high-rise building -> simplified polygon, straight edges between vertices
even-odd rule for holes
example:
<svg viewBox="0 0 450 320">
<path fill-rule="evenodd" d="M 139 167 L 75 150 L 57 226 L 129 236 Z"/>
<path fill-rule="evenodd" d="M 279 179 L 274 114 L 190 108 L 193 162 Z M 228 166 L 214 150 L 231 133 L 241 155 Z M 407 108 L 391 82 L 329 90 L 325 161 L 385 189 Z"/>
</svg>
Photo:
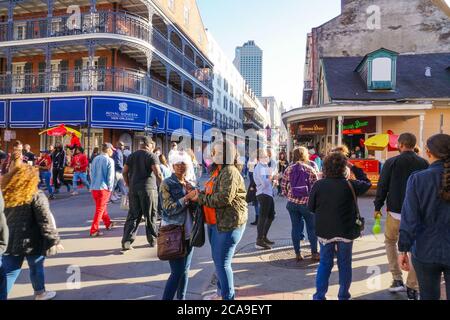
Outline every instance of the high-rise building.
<svg viewBox="0 0 450 320">
<path fill-rule="evenodd" d="M 241 47 L 236 48 L 234 63 L 236 67 L 240 72 L 258 98 L 262 97 L 262 68 L 263 52 L 252 40 L 247 42 Z"/>
</svg>

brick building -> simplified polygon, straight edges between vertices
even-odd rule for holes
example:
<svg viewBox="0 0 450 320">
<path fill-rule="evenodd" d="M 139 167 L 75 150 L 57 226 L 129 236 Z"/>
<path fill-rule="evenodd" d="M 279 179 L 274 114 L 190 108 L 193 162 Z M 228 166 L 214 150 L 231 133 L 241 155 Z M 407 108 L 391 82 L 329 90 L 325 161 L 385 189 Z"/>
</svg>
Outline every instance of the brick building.
<svg viewBox="0 0 450 320">
<path fill-rule="evenodd" d="M 39 136 L 41 129 L 64 123 L 83 132 L 82 143 L 89 152 L 104 141 L 116 142 L 120 139 L 133 149 L 137 148 L 136 137 L 152 133 L 158 145 L 166 149 L 172 133 L 180 127 L 201 140 L 202 133 L 211 127 L 212 119 L 211 102 L 213 98 L 212 81 L 212 63 L 207 57 L 207 39 L 195 0 L 185 1 L 137 0 L 74 0 L 70 2 L 59 0 L 9 0 L 0 2 L 0 118 L 2 149 L 9 148 L 4 140 L 4 130 L 13 131 L 16 138 L 31 145 L 34 151 L 45 148 L 59 138 Z"/>
</svg>

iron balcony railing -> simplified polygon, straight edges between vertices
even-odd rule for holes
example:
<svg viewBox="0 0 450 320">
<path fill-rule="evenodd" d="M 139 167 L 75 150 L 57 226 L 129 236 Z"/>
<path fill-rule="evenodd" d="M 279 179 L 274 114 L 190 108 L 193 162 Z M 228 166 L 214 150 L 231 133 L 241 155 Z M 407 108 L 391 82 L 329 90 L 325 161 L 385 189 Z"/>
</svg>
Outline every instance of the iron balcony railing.
<svg viewBox="0 0 450 320">
<path fill-rule="evenodd" d="M 152 44 L 155 48 L 205 85 L 212 90 L 213 86 L 212 71 L 210 68 L 200 68 L 194 64 L 194 62 L 186 56 L 164 36 L 155 29 L 152 31 L 148 21 L 137 16 L 124 12 L 99 11 L 94 13 L 82 13 L 80 19 L 74 19 L 72 15 L 68 15 L 22 20 L 16 20 L 11 23 L 7 22 L 0 22 L 0 42 L 18 40 L 23 40 L 36 39 L 98 33 L 109 33 L 127 36 L 145 41 Z"/>
<path fill-rule="evenodd" d="M 86 91 L 113 92 L 117 92 L 133 94 L 149 97 L 167 104 L 178 109 L 200 117 L 208 121 L 212 121 L 212 111 L 210 108 L 189 97 L 154 79 L 152 79 L 144 72 L 129 69 L 107 68 L 103 69 L 97 68 L 86 68 L 75 70 L 42 72 L 36 73 L 0 74 L 0 95 L 13 94 L 23 94 L 57 92 L 81 92 Z M 208 100 L 203 97 L 198 99 L 203 102 Z"/>
</svg>

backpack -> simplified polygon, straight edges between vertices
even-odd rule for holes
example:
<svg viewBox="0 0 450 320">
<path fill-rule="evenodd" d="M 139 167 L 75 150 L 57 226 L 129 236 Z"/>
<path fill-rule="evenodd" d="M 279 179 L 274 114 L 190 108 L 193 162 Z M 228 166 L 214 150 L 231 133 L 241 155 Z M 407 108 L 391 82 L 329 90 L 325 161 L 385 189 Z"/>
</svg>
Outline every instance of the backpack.
<svg viewBox="0 0 450 320">
<path fill-rule="evenodd" d="M 311 186 L 309 181 L 310 173 L 300 164 L 296 164 L 292 169 L 290 173 L 290 185 L 292 194 L 295 198 L 299 198 L 308 197 L 310 193 Z"/>
</svg>

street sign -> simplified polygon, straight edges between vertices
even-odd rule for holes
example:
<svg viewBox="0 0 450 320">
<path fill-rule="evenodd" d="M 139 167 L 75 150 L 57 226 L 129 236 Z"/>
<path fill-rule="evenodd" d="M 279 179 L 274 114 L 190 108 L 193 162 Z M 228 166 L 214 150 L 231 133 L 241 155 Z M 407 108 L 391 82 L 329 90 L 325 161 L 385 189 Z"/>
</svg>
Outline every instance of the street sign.
<svg viewBox="0 0 450 320">
<path fill-rule="evenodd" d="M 12 140 L 16 139 L 16 132 L 11 130 L 5 130 L 4 133 L 4 141 L 7 142 L 8 142 Z"/>
</svg>

